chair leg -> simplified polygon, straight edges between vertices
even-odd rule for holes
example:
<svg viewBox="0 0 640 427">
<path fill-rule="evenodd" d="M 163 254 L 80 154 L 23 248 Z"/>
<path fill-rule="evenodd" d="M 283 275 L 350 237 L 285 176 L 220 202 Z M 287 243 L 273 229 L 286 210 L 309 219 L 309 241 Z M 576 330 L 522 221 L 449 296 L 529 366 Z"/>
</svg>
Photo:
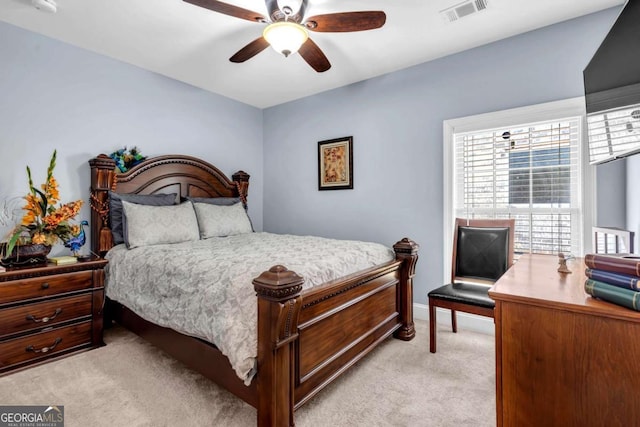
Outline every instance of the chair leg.
<svg viewBox="0 0 640 427">
<path fill-rule="evenodd" d="M 457 333 L 457 319 L 456 312 L 455 310 L 451 310 L 451 317 L 452 331 L 455 333 Z"/>
<path fill-rule="evenodd" d="M 430 337 L 430 352 L 435 354 L 436 350 L 436 308 L 432 302 L 429 298 L 429 315 Z"/>
</svg>

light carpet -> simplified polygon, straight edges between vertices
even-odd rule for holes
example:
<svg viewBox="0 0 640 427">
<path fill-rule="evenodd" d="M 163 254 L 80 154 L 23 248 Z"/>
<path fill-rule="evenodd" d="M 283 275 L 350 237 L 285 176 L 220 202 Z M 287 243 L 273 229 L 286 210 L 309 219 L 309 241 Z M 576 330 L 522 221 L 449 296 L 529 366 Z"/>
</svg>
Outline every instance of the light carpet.
<svg viewBox="0 0 640 427">
<path fill-rule="evenodd" d="M 0 404 L 33 405 L 65 405 L 65 426 L 254 426 L 256 422 L 255 409 L 126 330 L 118 327 L 105 331 L 107 346 L 19 372 L 0 378 Z M 296 426 L 495 426 L 495 361 L 493 337 L 461 330 L 455 335 L 443 326 L 438 329 L 438 353 L 430 354 L 428 347 L 428 327 L 426 322 L 417 320 L 417 337 L 409 343 L 390 338 L 295 413 Z"/>
</svg>

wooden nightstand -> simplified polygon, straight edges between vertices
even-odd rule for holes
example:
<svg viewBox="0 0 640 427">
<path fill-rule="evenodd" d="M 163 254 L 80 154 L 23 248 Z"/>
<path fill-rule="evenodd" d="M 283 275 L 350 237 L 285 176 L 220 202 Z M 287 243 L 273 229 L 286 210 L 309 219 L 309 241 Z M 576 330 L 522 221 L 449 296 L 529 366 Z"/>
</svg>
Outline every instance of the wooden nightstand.
<svg viewBox="0 0 640 427">
<path fill-rule="evenodd" d="M 53 265 L 22 269 L 13 269 L 0 274 L 0 375 L 13 370 L 49 361 L 79 351 L 95 348 L 103 345 L 104 270 L 107 260 L 95 258 L 94 260 L 61 266 Z"/>
</svg>

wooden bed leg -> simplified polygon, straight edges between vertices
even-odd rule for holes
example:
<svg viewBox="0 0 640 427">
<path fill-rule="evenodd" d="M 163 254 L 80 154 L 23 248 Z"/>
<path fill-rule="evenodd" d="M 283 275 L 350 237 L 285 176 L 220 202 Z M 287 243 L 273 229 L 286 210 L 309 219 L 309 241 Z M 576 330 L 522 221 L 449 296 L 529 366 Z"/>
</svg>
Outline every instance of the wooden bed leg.
<svg viewBox="0 0 640 427">
<path fill-rule="evenodd" d="M 408 238 L 404 238 L 392 246 L 396 254 L 396 259 L 403 261 L 400 277 L 400 313 L 402 324 L 401 328 L 395 332 L 394 336 L 399 339 L 407 341 L 412 340 L 415 336 L 415 328 L 413 318 L 413 278 L 415 274 L 415 268 L 418 258 L 418 253 L 419 245 Z"/>
<path fill-rule="evenodd" d="M 252 281 L 258 298 L 258 372 L 257 379 L 258 401 L 258 426 L 282 427 L 294 425 L 293 415 L 295 400 L 294 394 L 295 384 L 294 342 L 298 337 L 298 319 L 302 303 L 300 294 L 304 279 L 293 272 L 280 265 L 276 265 Z"/>
</svg>

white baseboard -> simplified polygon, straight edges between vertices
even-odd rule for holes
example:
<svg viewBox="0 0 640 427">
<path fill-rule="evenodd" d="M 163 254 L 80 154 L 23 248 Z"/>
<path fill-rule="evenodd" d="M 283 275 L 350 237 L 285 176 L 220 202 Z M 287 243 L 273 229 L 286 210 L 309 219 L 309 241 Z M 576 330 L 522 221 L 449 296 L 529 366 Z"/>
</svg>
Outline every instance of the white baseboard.
<svg viewBox="0 0 640 427">
<path fill-rule="evenodd" d="M 494 322 L 492 318 L 485 317 L 457 311 L 457 318 L 458 330 L 465 329 L 489 335 L 495 335 L 495 329 Z M 436 308 L 436 320 L 438 324 L 451 327 L 451 317 L 449 309 Z M 429 321 L 429 316 L 428 305 L 418 303 L 414 303 L 414 318 Z"/>
</svg>

